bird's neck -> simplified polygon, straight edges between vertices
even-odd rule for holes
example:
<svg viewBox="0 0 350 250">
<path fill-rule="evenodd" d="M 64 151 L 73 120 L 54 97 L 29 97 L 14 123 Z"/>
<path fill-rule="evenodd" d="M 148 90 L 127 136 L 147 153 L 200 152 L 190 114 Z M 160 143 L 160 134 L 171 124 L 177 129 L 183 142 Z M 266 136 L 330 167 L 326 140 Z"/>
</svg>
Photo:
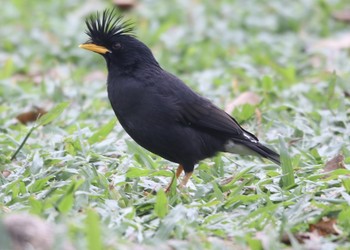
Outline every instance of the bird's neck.
<svg viewBox="0 0 350 250">
<path fill-rule="evenodd" d="M 114 79 L 114 77 L 123 76 L 127 76 L 138 77 L 144 75 L 148 75 L 150 71 L 151 72 L 158 72 L 162 70 L 157 61 L 155 61 L 155 60 L 151 62 L 147 61 L 130 64 L 117 65 L 109 64 L 107 63 L 108 72 Z"/>
</svg>

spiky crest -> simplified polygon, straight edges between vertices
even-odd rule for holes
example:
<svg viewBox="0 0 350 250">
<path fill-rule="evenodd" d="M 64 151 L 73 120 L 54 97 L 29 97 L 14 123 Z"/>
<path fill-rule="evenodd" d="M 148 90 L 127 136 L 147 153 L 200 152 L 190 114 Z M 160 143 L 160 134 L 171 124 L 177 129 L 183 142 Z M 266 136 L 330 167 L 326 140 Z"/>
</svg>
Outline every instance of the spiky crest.
<svg viewBox="0 0 350 250">
<path fill-rule="evenodd" d="M 87 29 L 85 33 L 90 37 L 88 43 L 91 42 L 97 44 L 105 45 L 111 43 L 116 36 L 122 36 L 126 35 L 130 36 L 134 36 L 133 31 L 133 25 L 127 21 L 123 21 L 123 17 L 118 15 L 115 9 L 110 10 L 106 9 L 101 14 L 98 12 L 94 15 L 92 15 L 86 19 L 85 24 L 86 22 Z"/>
</svg>

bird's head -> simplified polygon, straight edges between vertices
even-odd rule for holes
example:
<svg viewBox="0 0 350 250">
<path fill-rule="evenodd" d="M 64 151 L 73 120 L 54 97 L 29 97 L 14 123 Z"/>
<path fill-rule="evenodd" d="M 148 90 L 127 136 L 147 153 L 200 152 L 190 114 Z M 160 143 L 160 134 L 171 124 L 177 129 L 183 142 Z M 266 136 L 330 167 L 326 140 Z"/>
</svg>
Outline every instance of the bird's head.
<svg viewBox="0 0 350 250">
<path fill-rule="evenodd" d="M 159 66 L 152 53 L 147 46 L 135 38 L 133 34 L 133 26 L 128 22 L 123 21 L 121 17 L 117 15 L 116 10 L 104 10 L 101 15 L 98 11 L 95 15 L 93 15 L 86 19 L 86 24 L 87 28 L 86 33 L 89 37 L 88 41 L 78 47 L 95 52 L 101 55 L 105 58 L 109 70 L 113 69 L 118 70 L 129 70 L 144 65 L 154 65 Z"/>
</svg>

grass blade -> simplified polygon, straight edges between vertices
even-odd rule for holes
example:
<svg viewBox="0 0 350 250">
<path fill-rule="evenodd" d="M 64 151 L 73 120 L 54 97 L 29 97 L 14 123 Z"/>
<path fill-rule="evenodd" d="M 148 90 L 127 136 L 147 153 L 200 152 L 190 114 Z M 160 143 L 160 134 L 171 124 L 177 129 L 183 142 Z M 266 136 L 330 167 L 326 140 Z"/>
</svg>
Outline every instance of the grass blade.
<svg viewBox="0 0 350 250">
<path fill-rule="evenodd" d="M 43 126 L 51 122 L 55 119 L 68 107 L 69 103 L 67 102 L 62 102 L 56 106 L 47 113 L 42 116 L 37 120 L 37 124 L 36 127 Z"/>
<path fill-rule="evenodd" d="M 163 189 L 159 189 L 157 193 L 155 206 L 154 207 L 154 211 L 156 215 L 160 218 L 164 218 L 167 215 L 168 211 L 168 202 L 167 197 Z"/>
<path fill-rule="evenodd" d="M 99 142 L 105 139 L 108 135 L 113 129 L 116 123 L 116 119 L 114 119 L 112 120 L 103 126 L 88 139 L 89 144 L 91 145 L 97 142 Z"/>
<path fill-rule="evenodd" d="M 102 247 L 101 232 L 99 215 L 94 210 L 90 209 L 87 212 L 87 217 L 85 222 L 86 230 L 86 236 L 87 240 L 88 250 L 100 250 L 104 249 Z"/>
<path fill-rule="evenodd" d="M 279 139 L 280 143 L 280 153 L 282 172 L 283 176 L 282 177 L 282 187 L 287 189 L 294 185 L 295 185 L 294 172 L 289 154 L 285 144 L 282 138 Z"/>
</svg>

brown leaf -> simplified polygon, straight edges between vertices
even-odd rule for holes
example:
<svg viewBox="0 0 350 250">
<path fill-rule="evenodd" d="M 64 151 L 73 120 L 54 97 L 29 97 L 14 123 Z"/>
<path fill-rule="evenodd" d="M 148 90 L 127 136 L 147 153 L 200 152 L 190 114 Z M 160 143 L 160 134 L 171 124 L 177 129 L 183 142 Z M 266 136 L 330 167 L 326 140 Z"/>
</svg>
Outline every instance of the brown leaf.
<svg viewBox="0 0 350 250">
<path fill-rule="evenodd" d="M 294 233 L 293 235 L 296 240 L 300 243 L 304 243 L 306 241 L 304 240 L 309 240 L 310 238 L 310 233 L 308 232 L 305 232 L 301 233 Z M 281 242 L 287 245 L 291 245 L 291 240 L 288 234 L 287 235 L 286 233 L 282 235 Z"/>
<path fill-rule="evenodd" d="M 62 240 L 60 233 L 58 229 L 55 225 L 50 224 L 38 217 L 32 215 L 26 214 L 10 214 L 2 218 L 0 222 L 8 234 L 9 238 L 11 241 L 13 249 L 55 249 L 55 243 L 58 239 Z M 72 250 L 75 248 L 67 241 L 63 240 L 61 247 L 61 249 L 66 250 Z"/>
<path fill-rule="evenodd" d="M 303 139 L 301 138 L 293 138 L 295 139 L 291 139 L 288 143 L 289 147 L 290 146 L 294 145 L 301 140 Z"/>
<path fill-rule="evenodd" d="M 261 98 L 256 94 L 252 92 L 248 91 L 246 92 L 244 92 L 241 94 L 234 100 L 227 105 L 225 110 L 226 110 L 227 113 L 231 113 L 236 107 L 246 104 L 257 105 L 261 100 Z"/>
<path fill-rule="evenodd" d="M 340 234 L 340 230 L 336 227 L 336 220 L 337 219 L 324 217 L 320 221 L 315 224 L 310 224 L 309 227 L 309 231 L 311 232 L 315 232 L 320 235 L 322 236 L 331 235 L 329 234 L 336 235 Z"/>
<path fill-rule="evenodd" d="M 335 20 L 345 22 L 350 22 L 350 9 L 348 9 L 339 11 L 333 13 L 332 16 Z"/>
<path fill-rule="evenodd" d="M 136 3 L 136 1 L 134 0 L 113 0 L 113 2 L 119 9 L 124 10 L 129 10 L 134 7 L 135 7 Z"/>
<path fill-rule="evenodd" d="M 344 160 L 344 156 L 341 154 L 339 154 L 337 155 L 326 163 L 323 171 L 327 173 L 333 171 L 337 169 L 345 169 Z"/>
<path fill-rule="evenodd" d="M 222 186 L 229 184 L 235 177 L 236 176 L 232 176 L 228 177 L 222 180 L 220 184 Z"/>
<path fill-rule="evenodd" d="M 36 121 L 39 117 L 48 112 L 45 111 L 45 110 L 39 107 L 34 107 L 34 109 L 28 112 L 25 112 L 20 114 L 16 117 L 18 121 L 22 123 L 23 124 L 27 124 L 27 123 Z"/>
<path fill-rule="evenodd" d="M 323 237 L 318 234 L 317 232 L 304 232 L 300 233 L 293 233 L 293 237 L 301 244 L 302 244 L 302 248 L 300 249 L 315 250 L 322 249 L 323 243 L 324 245 Z M 281 242 L 287 245 L 292 245 L 292 241 L 289 234 L 284 234 L 281 239 Z"/>
<path fill-rule="evenodd" d="M 305 239 L 304 242 L 303 249 L 312 250 L 317 250 L 322 249 L 322 248 L 324 244 L 323 237 L 321 236 L 316 232 L 314 232 L 307 234 L 309 235 L 309 239 Z"/>
<path fill-rule="evenodd" d="M 319 41 L 314 44 L 313 44 L 312 48 L 315 49 L 328 49 L 337 50 L 346 49 L 350 48 L 350 33 L 346 33 L 339 37 L 330 38 L 322 40 Z"/>
<path fill-rule="evenodd" d="M 3 177 L 5 177 L 5 178 L 9 176 L 10 174 L 11 176 L 11 171 L 7 170 L 3 170 L 2 173 Z"/>
</svg>

